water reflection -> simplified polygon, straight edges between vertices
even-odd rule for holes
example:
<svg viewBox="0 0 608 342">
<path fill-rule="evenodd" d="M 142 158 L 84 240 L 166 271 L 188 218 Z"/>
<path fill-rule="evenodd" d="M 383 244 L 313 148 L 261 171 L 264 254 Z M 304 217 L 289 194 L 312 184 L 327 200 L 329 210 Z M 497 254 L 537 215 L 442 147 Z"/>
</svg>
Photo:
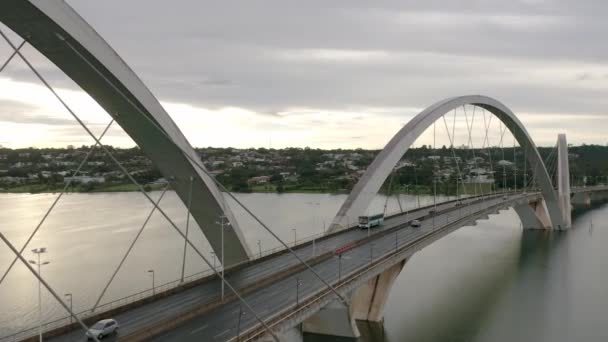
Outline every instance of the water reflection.
<svg viewBox="0 0 608 342">
<path fill-rule="evenodd" d="M 453 233 L 416 254 L 407 264 L 395 283 L 386 308 L 384 325 L 360 323 L 361 342 L 440 341 L 608 341 L 608 329 L 605 318 L 608 305 L 608 251 L 605 247 L 608 243 L 608 206 L 596 205 L 589 208 L 578 208 L 574 213 L 572 229 L 564 232 L 522 231 L 516 214 L 510 210 Z M 48 246 L 50 261 L 47 278 L 60 293 L 73 292 L 76 311 L 91 306 L 150 208 L 149 204 L 138 193 L 126 194 L 72 194 L 63 198 L 53 215 L 32 243 L 32 247 Z M 321 233 L 344 200 L 345 195 L 293 194 L 243 194 L 238 196 L 285 240 L 293 239 L 292 227 L 298 229 L 298 236 Z M 157 216 L 146 230 L 108 294 L 108 300 L 148 288 L 150 280 L 144 270 L 155 267 L 158 283 L 179 278 L 183 241 Z M 15 331 L 32 324 L 37 318 L 36 296 L 37 284 L 22 266 L 16 268 L 0 287 L 0 333 Z M 2 230 L 19 246 L 23 243 L 52 200 L 53 195 L 0 195 Z M 234 210 L 250 246 L 256 246 L 258 239 L 266 250 L 279 244 L 239 210 Z M 163 207 L 180 227 L 184 227 L 184 207 L 173 193 L 168 193 Z M 47 294 L 43 313 L 47 319 L 65 314 Z M 187 274 L 206 268 L 197 256 L 188 252 Z M 202 251 L 211 252 L 199 230 L 191 227 L 192 238 Z M 0 248 L 0 271 L 7 267 L 13 257 L 6 248 Z M 378 197 L 369 212 L 381 211 L 385 198 Z M 401 202 L 413 208 L 418 200 L 403 196 Z M 389 211 L 399 210 L 397 201 L 389 201 Z M 422 205 L 432 202 L 432 198 L 422 198 Z"/>
</svg>

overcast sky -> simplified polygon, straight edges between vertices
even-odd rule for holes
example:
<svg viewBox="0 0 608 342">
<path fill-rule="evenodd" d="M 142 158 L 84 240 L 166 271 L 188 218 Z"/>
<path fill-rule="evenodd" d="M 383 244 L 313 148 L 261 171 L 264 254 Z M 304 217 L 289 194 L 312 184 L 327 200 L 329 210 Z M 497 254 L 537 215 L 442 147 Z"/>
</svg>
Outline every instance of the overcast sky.
<svg viewBox="0 0 608 342">
<path fill-rule="evenodd" d="M 604 42 L 608 31 L 608 1 L 545 1 L 539 0 L 517 1 L 464 0 L 458 1 L 229 1 L 71 0 L 67 1 L 96 29 L 151 89 L 194 146 L 274 147 L 381 148 L 402 125 L 424 108 L 443 98 L 467 94 L 483 94 L 496 98 L 512 109 L 523 121 L 538 145 L 554 145 L 558 132 L 566 132 L 570 143 L 608 143 L 604 133 L 607 127 L 608 45 Z M 39 146 L 60 146 L 91 143 L 65 111 L 29 73 L 22 62 L 14 61 L 0 76 L 0 144 L 12 147 Z M 30 47 L 23 50 L 95 130 L 99 133 L 110 118 L 52 65 Z M 118 129 L 113 129 L 105 142 L 129 147 L 133 143 Z M 4 42 L 0 42 L 0 64 L 11 52 Z M 465 128 L 457 136 L 457 146 L 464 142 Z M 463 117 L 457 117 L 460 127 L 464 127 Z"/>
</svg>

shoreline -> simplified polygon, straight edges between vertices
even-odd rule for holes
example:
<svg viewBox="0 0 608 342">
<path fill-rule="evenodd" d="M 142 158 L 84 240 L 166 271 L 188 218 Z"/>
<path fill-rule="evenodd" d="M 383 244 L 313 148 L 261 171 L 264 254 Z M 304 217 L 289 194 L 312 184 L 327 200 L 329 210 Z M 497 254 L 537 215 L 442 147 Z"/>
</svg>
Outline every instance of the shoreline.
<svg viewBox="0 0 608 342">
<path fill-rule="evenodd" d="M 270 189 L 257 188 L 249 191 L 230 191 L 233 193 L 243 194 L 254 193 L 279 194 L 290 194 L 294 193 L 301 194 L 318 194 L 341 195 L 346 195 L 350 194 L 351 190 L 343 189 L 332 191 L 325 189 L 286 189 L 281 192 L 277 192 L 276 189 L 268 188 Z M 81 194 L 102 193 L 122 193 L 139 192 L 139 190 L 135 185 L 124 184 L 90 189 L 75 188 L 77 189 L 68 189 L 65 193 Z M 0 194 L 53 194 L 63 192 L 63 187 L 52 188 L 44 187 L 27 186 L 18 188 L 0 189 Z M 416 195 L 431 195 L 430 187 L 419 186 L 418 192 L 412 191 L 404 191 L 401 189 L 397 191 L 391 191 L 391 195 L 399 194 Z M 164 190 L 164 184 L 144 185 L 145 192 L 158 191 Z M 382 189 L 377 194 L 387 195 L 386 191 Z M 450 194 L 441 193 L 441 195 L 455 195 L 450 193 Z"/>
</svg>

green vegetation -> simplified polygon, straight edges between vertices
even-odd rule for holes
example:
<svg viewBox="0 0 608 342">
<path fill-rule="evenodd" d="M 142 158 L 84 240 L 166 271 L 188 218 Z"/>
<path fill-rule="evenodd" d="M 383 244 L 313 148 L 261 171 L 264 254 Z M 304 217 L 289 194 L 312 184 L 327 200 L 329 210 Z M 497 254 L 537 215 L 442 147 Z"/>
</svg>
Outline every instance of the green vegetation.
<svg viewBox="0 0 608 342">
<path fill-rule="evenodd" d="M 379 151 L 375 150 L 326 150 L 306 148 L 264 149 L 203 148 L 197 150 L 208 171 L 229 190 L 235 192 L 298 193 L 349 193 Z M 470 150 L 465 147 L 451 148 L 444 146 L 436 150 L 424 145 L 417 148 L 411 148 L 382 186 L 381 192 L 392 193 L 430 194 L 436 190 L 440 194 L 472 193 L 494 189 L 534 186 L 533 170 L 524 162 L 525 156 L 520 148 L 491 148 Z M 61 191 L 90 150 L 89 146 L 60 149 L 12 149 L 0 148 L 0 192 L 17 192 L 32 193 Z M 137 187 L 130 182 L 105 154 L 96 150 L 90 156 L 68 190 L 72 192 L 105 192 L 136 191 Z M 570 146 L 571 185 L 591 185 L 608 182 L 608 147 L 596 145 Z M 162 188 L 164 181 L 161 174 L 143 154 L 139 148 L 121 149 L 108 146 L 114 155 L 137 181 L 149 191 Z M 539 148 L 539 153 L 547 165 L 548 172 L 554 177 L 556 161 L 554 148 Z"/>
</svg>

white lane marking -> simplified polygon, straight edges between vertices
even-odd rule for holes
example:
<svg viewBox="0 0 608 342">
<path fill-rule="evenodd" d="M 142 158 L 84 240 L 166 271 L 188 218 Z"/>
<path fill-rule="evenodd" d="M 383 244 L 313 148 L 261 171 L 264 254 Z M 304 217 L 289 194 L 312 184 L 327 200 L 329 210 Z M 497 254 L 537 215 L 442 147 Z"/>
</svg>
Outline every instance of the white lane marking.
<svg viewBox="0 0 608 342">
<path fill-rule="evenodd" d="M 228 329 L 214 336 L 214 339 L 223 335 L 224 335 L 230 331 L 230 329 Z"/>
<path fill-rule="evenodd" d="M 192 335 L 197 333 L 207 328 L 208 325 L 204 325 L 200 327 L 193 330 L 192 330 L 190 334 Z"/>
</svg>

